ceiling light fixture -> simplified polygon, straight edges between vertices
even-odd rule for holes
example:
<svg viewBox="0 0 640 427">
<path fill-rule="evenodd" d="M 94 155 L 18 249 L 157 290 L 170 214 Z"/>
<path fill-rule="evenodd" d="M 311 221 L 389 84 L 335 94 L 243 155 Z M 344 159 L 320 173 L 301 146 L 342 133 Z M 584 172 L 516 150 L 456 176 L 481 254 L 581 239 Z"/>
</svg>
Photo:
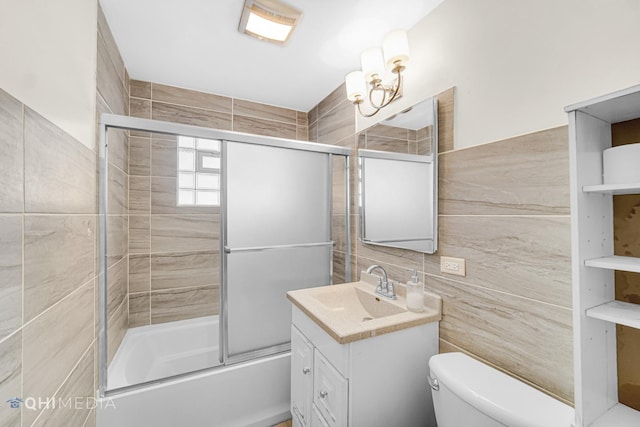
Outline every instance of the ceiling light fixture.
<svg viewBox="0 0 640 427">
<path fill-rule="evenodd" d="M 386 35 L 383 40 L 382 48 L 371 48 L 361 52 L 361 70 L 351 72 L 345 76 L 347 98 L 356 105 L 360 114 L 366 117 L 371 117 L 395 100 L 400 98 L 402 94 L 402 73 L 409 59 L 409 49 L 406 31 L 402 30 L 394 30 Z M 373 112 L 369 113 L 363 112 L 362 107 L 366 95 Z M 385 76 L 387 69 L 397 76 L 389 79 Z M 367 95 L 366 82 L 371 86 Z"/>
<path fill-rule="evenodd" d="M 298 10 L 285 4 L 275 0 L 245 0 L 239 26 L 240 32 L 262 40 L 282 45 L 286 44 L 290 38 L 295 28 L 302 17 L 302 13 Z"/>
</svg>

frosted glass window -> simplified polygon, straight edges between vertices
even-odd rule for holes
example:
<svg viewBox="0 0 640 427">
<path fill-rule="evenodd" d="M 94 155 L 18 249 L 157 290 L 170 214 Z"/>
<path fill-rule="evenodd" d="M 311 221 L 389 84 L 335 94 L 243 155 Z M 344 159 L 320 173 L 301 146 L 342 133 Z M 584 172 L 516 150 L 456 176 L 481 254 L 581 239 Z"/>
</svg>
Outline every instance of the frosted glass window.
<svg viewBox="0 0 640 427">
<path fill-rule="evenodd" d="M 204 189 L 219 190 L 220 186 L 220 179 L 219 175 L 199 173 L 197 175 L 197 189 Z"/>
<path fill-rule="evenodd" d="M 213 140 L 179 136 L 177 154 L 178 158 L 177 185 L 178 191 L 177 206 L 220 206 L 220 168 L 221 164 L 220 155 L 221 141 Z"/>
</svg>

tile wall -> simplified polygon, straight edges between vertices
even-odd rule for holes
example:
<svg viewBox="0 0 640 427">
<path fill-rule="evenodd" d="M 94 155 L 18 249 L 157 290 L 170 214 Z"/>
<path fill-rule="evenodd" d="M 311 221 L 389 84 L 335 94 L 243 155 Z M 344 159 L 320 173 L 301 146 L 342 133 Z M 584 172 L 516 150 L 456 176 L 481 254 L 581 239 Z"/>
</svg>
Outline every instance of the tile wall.
<svg viewBox="0 0 640 427">
<path fill-rule="evenodd" d="M 193 207 L 176 207 L 177 141 L 175 137 L 136 132 L 130 137 L 129 160 L 129 327 L 175 321 L 219 313 L 220 258 L 219 225 L 219 208 Z M 130 83 L 130 107 L 132 116 L 277 137 L 306 140 L 308 136 L 307 113 L 155 83 L 133 80 Z"/>
<path fill-rule="evenodd" d="M 640 330 L 622 325 L 617 325 L 618 375 L 619 379 L 618 384 L 619 401 L 628 406 L 640 410 L 640 371 L 637 364 L 640 359 Z M 616 255 L 640 257 L 640 195 L 614 196 L 614 251 Z M 640 274 L 631 272 L 615 271 L 615 281 L 616 299 L 633 303 L 640 304 Z M 632 143 L 640 143 L 640 119 L 612 124 L 612 145 L 617 146 Z"/>
<path fill-rule="evenodd" d="M 453 138 L 454 88 L 437 95 L 439 106 L 439 229 L 440 247 L 436 255 L 424 255 L 419 252 L 361 244 L 352 233 L 353 271 L 356 278 L 360 271 L 372 264 L 382 264 L 392 278 L 404 281 L 409 279 L 411 269 L 416 268 L 422 272 L 427 288 L 443 296 L 443 318 L 440 324 L 440 352 L 464 351 L 570 404 L 573 396 L 568 141 L 566 126 L 454 151 Z M 310 140 L 352 147 L 354 155 L 357 148 L 370 148 L 394 151 L 413 151 L 412 144 L 389 133 L 390 129 L 376 127 L 359 136 L 355 132 L 353 105 L 347 101 L 342 85 L 309 112 Z M 441 255 L 466 258 L 468 276 L 460 277 L 439 273 L 439 259 Z M 352 188 L 352 224 L 357 224 L 354 206 L 355 188 Z M 334 261 L 337 270 L 345 264 Z"/>
</svg>

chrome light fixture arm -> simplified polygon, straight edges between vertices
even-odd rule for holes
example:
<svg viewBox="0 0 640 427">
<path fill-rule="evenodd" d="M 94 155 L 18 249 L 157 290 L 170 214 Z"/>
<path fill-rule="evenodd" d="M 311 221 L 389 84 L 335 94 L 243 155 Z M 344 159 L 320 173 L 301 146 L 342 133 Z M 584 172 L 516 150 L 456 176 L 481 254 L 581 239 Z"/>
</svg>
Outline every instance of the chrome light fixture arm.
<svg viewBox="0 0 640 427">
<path fill-rule="evenodd" d="M 383 84 L 379 78 L 374 79 L 370 82 L 371 88 L 368 94 L 369 104 L 373 107 L 374 111 L 370 113 L 365 113 L 362 108 L 363 100 L 359 95 L 353 102 L 357 107 L 360 114 L 365 117 L 371 117 L 378 113 L 382 109 L 397 99 L 401 93 L 402 81 L 402 72 L 405 67 L 396 63 L 392 73 L 397 74 L 397 78 L 394 84 L 387 86 Z M 382 91 L 382 98 L 380 103 L 376 103 L 373 98 L 374 93 L 378 91 Z"/>
</svg>

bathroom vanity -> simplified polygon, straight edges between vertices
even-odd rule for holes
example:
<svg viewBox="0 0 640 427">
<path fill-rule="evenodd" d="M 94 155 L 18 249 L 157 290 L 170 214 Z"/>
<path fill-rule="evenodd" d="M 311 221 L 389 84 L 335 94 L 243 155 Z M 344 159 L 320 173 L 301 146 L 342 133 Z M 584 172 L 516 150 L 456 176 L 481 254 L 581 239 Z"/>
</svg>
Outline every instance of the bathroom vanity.
<svg viewBox="0 0 640 427">
<path fill-rule="evenodd" d="M 436 426 L 428 381 L 428 359 L 438 352 L 438 326 L 441 315 L 441 300 L 439 296 L 425 292 L 425 310 L 419 314 L 407 311 L 403 285 L 397 285 L 398 300 L 386 300 L 374 294 L 374 285 L 366 281 L 293 291 L 286 294 L 292 303 L 291 376 L 291 409 L 294 427 L 394 426 L 399 427 Z"/>
</svg>

